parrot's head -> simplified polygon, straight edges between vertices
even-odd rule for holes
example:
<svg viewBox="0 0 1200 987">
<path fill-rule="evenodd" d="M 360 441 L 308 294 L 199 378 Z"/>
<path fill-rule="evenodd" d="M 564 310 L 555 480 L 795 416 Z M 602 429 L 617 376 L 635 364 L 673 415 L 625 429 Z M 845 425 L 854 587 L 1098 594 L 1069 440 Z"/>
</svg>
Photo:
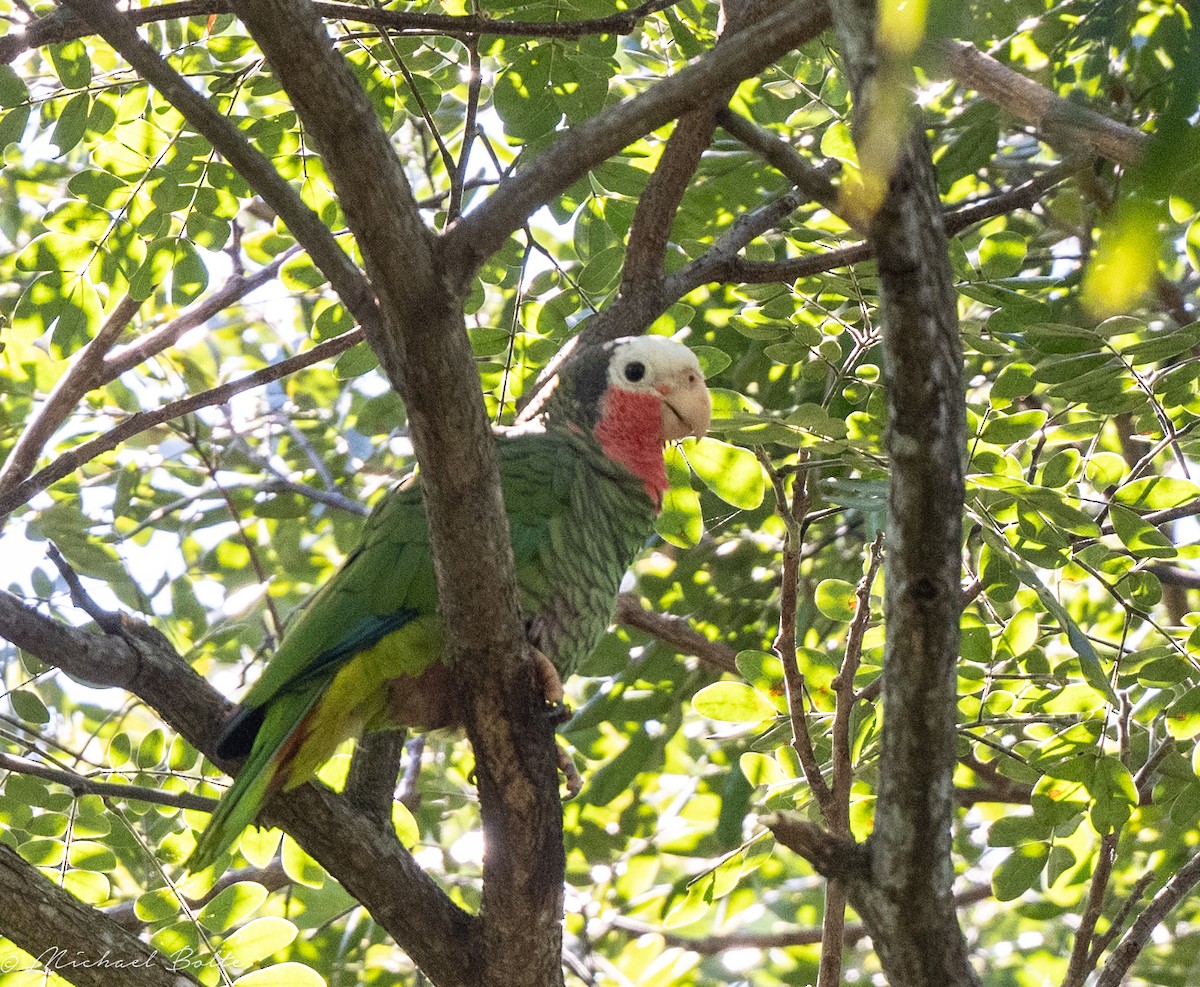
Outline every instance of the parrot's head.
<svg viewBox="0 0 1200 987">
<path fill-rule="evenodd" d="M 570 426 L 591 432 L 607 455 L 642 479 L 648 495 L 658 506 L 668 485 L 662 455 L 664 444 L 692 435 L 699 437 L 705 435 L 711 417 L 711 400 L 698 359 L 682 342 L 658 336 L 625 337 L 581 352 L 561 368 L 559 385 L 547 409 L 551 424 L 566 418 Z"/>
</svg>

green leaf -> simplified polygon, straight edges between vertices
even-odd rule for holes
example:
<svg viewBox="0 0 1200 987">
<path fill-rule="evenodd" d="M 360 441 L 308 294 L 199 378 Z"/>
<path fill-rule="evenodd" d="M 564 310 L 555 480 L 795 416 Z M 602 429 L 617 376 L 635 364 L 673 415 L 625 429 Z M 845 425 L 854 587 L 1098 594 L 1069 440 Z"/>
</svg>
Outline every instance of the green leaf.
<svg viewBox="0 0 1200 987">
<path fill-rule="evenodd" d="M 284 871 L 293 882 L 312 888 L 321 888 L 325 881 L 325 873 L 322 867 L 289 836 L 284 836 L 281 851 L 281 861 Z"/>
<path fill-rule="evenodd" d="M 997 416 L 990 419 L 982 430 L 981 437 L 984 441 L 1005 446 L 1028 439 L 1044 425 L 1048 416 L 1045 411 L 1035 410 Z"/>
<path fill-rule="evenodd" d="M 69 89 L 83 89 L 91 83 L 91 64 L 87 46 L 79 39 L 47 46 L 50 59 L 56 73 L 64 88 Z"/>
<path fill-rule="evenodd" d="M 1113 756 L 1106 755 L 1098 758 L 1088 789 L 1095 801 L 1090 810 L 1090 816 L 1093 827 L 1102 834 L 1119 829 L 1127 823 L 1134 807 L 1138 804 L 1138 797 L 1132 776 L 1122 762 Z"/>
<path fill-rule="evenodd" d="M 378 361 L 374 353 L 365 342 L 358 342 L 340 356 L 336 361 L 334 371 L 339 380 L 348 380 L 365 374 L 378 367 Z"/>
<path fill-rule="evenodd" d="M 814 602 L 822 614 L 833 620 L 845 622 L 852 619 L 857 608 L 856 587 L 850 582 L 839 579 L 827 579 L 819 583 L 815 591 Z"/>
<path fill-rule="evenodd" d="M 178 307 L 184 307 L 200 296 L 208 286 L 208 269 L 191 243 L 185 239 L 178 239 L 176 245 L 171 275 L 171 302 Z"/>
<path fill-rule="evenodd" d="M 16 715 L 25 722 L 37 725 L 42 725 L 50 722 L 50 714 L 41 698 L 33 690 L 19 689 L 12 692 L 9 697 Z"/>
<path fill-rule="evenodd" d="M 66 847 L 63 841 L 59 839 L 30 839 L 18 847 L 18 852 L 22 858 L 32 865 L 43 867 L 59 867 L 65 858 Z"/>
<path fill-rule="evenodd" d="M 180 907 L 180 901 L 173 890 L 166 888 L 162 888 L 144 893 L 138 897 L 134 905 L 135 913 L 140 921 L 147 923 L 156 923 L 173 917 L 178 914 Z"/>
<path fill-rule="evenodd" d="M 996 377 L 989 392 L 989 400 L 994 404 L 1007 405 L 1013 401 L 1027 396 L 1032 393 L 1036 386 L 1033 376 L 1033 368 L 1029 363 L 1015 362 L 1004 367 Z"/>
<path fill-rule="evenodd" d="M 1177 740 L 1190 740 L 1200 734 L 1200 688 L 1191 688 L 1181 697 L 1169 706 L 1163 713 L 1167 729 L 1170 735 Z"/>
<path fill-rule="evenodd" d="M 703 534 L 703 525 L 698 494 L 690 487 L 690 472 L 679 450 L 670 446 L 664 453 L 664 460 L 671 485 L 664 494 L 662 507 L 655 526 L 656 531 L 671 544 L 686 548 L 696 545 Z"/>
<path fill-rule="evenodd" d="M 706 379 L 710 379 L 729 367 L 733 358 L 725 351 L 712 346 L 696 346 L 691 349 L 700 362 L 703 371 Z"/>
<path fill-rule="evenodd" d="M 51 139 L 58 148 L 59 156 L 64 155 L 73 149 L 83 138 L 90 108 L 90 98 L 86 92 L 79 93 L 68 100 L 59 115 Z"/>
<path fill-rule="evenodd" d="M 1002 817 L 992 822 L 988 830 L 988 845 L 995 847 L 1014 847 L 1028 843 L 1046 839 L 1050 834 L 1050 828 L 1045 821 L 1032 815 L 1015 814 Z"/>
<path fill-rule="evenodd" d="M 29 100 L 29 90 L 25 83 L 8 64 L 2 64 L 0 68 L 0 108 L 12 108 Z"/>
<path fill-rule="evenodd" d="M 257 827 L 252 826 L 243 832 L 239 840 L 238 849 L 248 862 L 260 869 L 266 867 L 274 857 L 279 847 L 283 832 L 277 828 Z"/>
<path fill-rule="evenodd" d="M 761 505 L 765 492 L 764 470 L 753 452 L 743 448 L 707 437 L 700 439 L 688 439 L 681 444 L 688 463 L 702 482 L 720 498 L 735 507 L 751 510 Z"/>
<path fill-rule="evenodd" d="M 981 269 L 984 276 L 993 279 L 1013 277 L 1020 272 L 1024 264 L 1026 255 L 1026 240 L 1024 236 L 1011 231 L 1002 231 L 986 237 L 980 243 L 979 252 Z"/>
<path fill-rule="evenodd" d="M 1009 856 L 996 867 L 992 877 L 992 884 L 997 900 L 1008 901 L 1016 899 L 1039 884 L 1041 875 L 1049 857 L 1049 844 L 1044 842 L 1034 842 L 1025 844 L 1015 848 Z"/>
<path fill-rule="evenodd" d="M 723 681 L 711 684 L 703 688 L 693 697 L 692 704 L 698 715 L 722 722 L 755 724 L 779 715 L 775 705 L 765 696 L 756 689 L 744 683 Z"/>
<path fill-rule="evenodd" d="M 68 855 L 70 865 L 81 869 L 108 873 L 114 870 L 116 866 L 116 857 L 112 850 L 99 842 L 88 840 L 76 840 L 70 844 Z"/>
<path fill-rule="evenodd" d="M 265 916 L 253 920 L 226 938 L 219 949 L 222 958 L 235 967 L 242 968 L 251 966 L 289 946 L 297 936 L 298 930 L 293 922 L 277 916 Z"/>
<path fill-rule="evenodd" d="M 22 105 L 6 111 L 0 112 L 0 152 L 4 151 L 8 146 L 21 140 L 27 130 L 31 109 L 31 105 Z"/>
<path fill-rule="evenodd" d="M 1170 509 L 1200 500 L 1200 485 L 1180 478 L 1163 476 L 1152 476 L 1132 481 L 1122 486 L 1114 496 L 1116 502 L 1130 508 L 1153 511 Z"/>
<path fill-rule="evenodd" d="M 165 734 L 162 729 L 156 727 L 145 736 L 139 745 L 137 757 L 138 766 L 142 769 L 156 767 L 163 761 L 166 750 Z"/>
<path fill-rule="evenodd" d="M 242 976 L 233 982 L 233 987 L 325 987 L 326 980 L 313 969 L 298 962 L 284 962 L 264 969 L 253 971 Z"/>
<path fill-rule="evenodd" d="M 1062 844 L 1056 844 L 1051 848 L 1047 868 L 1046 887 L 1053 887 L 1061 877 L 1074 867 L 1078 862 L 1074 852 L 1068 847 Z"/>
<path fill-rule="evenodd" d="M 1114 503 L 1110 507 L 1110 515 L 1115 533 L 1132 554 L 1142 557 L 1159 558 L 1174 558 L 1179 554 L 1172 541 L 1133 511 Z"/>
</svg>

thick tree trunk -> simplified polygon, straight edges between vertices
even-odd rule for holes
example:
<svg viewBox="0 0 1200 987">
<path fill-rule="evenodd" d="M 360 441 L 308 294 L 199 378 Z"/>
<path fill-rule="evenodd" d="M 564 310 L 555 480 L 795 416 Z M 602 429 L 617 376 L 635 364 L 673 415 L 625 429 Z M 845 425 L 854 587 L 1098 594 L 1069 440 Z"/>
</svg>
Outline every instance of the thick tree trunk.
<svg viewBox="0 0 1200 987">
<path fill-rule="evenodd" d="M 831 6 L 855 97 L 855 132 L 864 166 L 863 207 L 870 214 L 873 177 L 887 182 L 882 200 L 869 219 L 868 238 L 878 262 L 888 424 L 885 443 L 891 463 L 885 573 L 886 639 L 883 682 L 884 717 L 874 832 L 870 840 L 869 880 L 851 883 L 851 901 L 865 919 L 891 987 L 968 987 L 979 982 L 969 963 L 952 896 L 951 836 L 961 584 L 961 546 L 964 491 L 965 401 L 956 301 L 934 171 L 923 135 L 917 130 L 905 138 L 906 120 L 894 118 L 897 56 L 877 46 L 875 4 L 869 0 L 836 0 Z M 872 177 L 870 168 L 887 169 Z"/>
</svg>

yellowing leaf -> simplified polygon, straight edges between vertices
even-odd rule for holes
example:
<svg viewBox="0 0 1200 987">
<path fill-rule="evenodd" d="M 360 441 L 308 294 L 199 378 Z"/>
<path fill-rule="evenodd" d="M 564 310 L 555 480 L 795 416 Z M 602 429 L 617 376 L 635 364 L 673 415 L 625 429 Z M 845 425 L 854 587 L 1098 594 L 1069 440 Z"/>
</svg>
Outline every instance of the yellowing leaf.
<svg viewBox="0 0 1200 987">
<path fill-rule="evenodd" d="M 316 971 L 302 964 L 294 962 L 285 962 L 260 970 L 253 971 L 238 978 L 232 987 L 325 987 L 325 981 Z"/>
<path fill-rule="evenodd" d="M 765 486 L 762 466 L 751 451 L 713 438 L 688 439 L 683 444 L 683 450 L 689 464 L 705 485 L 723 500 L 735 507 L 749 510 L 759 507 L 764 499 Z"/>
<path fill-rule="evenodd" d="M 716 682 L 700 690 L 693 699 L 693 707 L 702 716 L 723 722 L 740 723 L 758 723 L 778 715 L 775 705 L 757 690 L 746 684 L 737 682 Z"/>
<path fill-rule="evenodd" d="M 289 946 L 296 937 L 298 930 L 292 922 L 277 916 L 264 916 L 250 922 L 228 937 L 220 947 L 220 954 L 225 961 L 235 967 L 244 968 L 251 966 Z"/>
</svg>

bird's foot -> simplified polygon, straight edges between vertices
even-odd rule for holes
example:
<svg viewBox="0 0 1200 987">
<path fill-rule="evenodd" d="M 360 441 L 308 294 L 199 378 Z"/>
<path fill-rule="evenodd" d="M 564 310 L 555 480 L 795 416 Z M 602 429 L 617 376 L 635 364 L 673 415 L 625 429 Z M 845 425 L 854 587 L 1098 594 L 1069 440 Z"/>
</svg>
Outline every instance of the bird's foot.
<svg viewBox="0 0 1200 987">
<path fill-rule="evenodd" d="M 564 687 L 557 669 L 547 656 L 536 648 L 531 648 L 537 680 L 548 709 L 548 718 L 555 727 L 561 725 L 571 718 L 572 710 L 564 701 Z"/>
<path fill-rule="evenodd" d="M 547 707 L 547 717 L 555 728 L 569 721 L 573 711 L 564 700 L 564 688 L 558 670 L 546 655 L 536 648 L 531 648 L 537 680 Z M 583 780 L 570 755 L 563 747 L 559 746 L 556 740 L 557 763 L 567 788 L 567 798 L 573 798 L 582 790 Z"/>
<path fill-rule="evenodd" d="M 558 768 L 564 779 L 567 789 L 566 799 L 572 799 L 578 795 L 583 786 L 583 779 L 576 767 L 570 753 L 564 748 L 556 744 Z"/>
</svg>

